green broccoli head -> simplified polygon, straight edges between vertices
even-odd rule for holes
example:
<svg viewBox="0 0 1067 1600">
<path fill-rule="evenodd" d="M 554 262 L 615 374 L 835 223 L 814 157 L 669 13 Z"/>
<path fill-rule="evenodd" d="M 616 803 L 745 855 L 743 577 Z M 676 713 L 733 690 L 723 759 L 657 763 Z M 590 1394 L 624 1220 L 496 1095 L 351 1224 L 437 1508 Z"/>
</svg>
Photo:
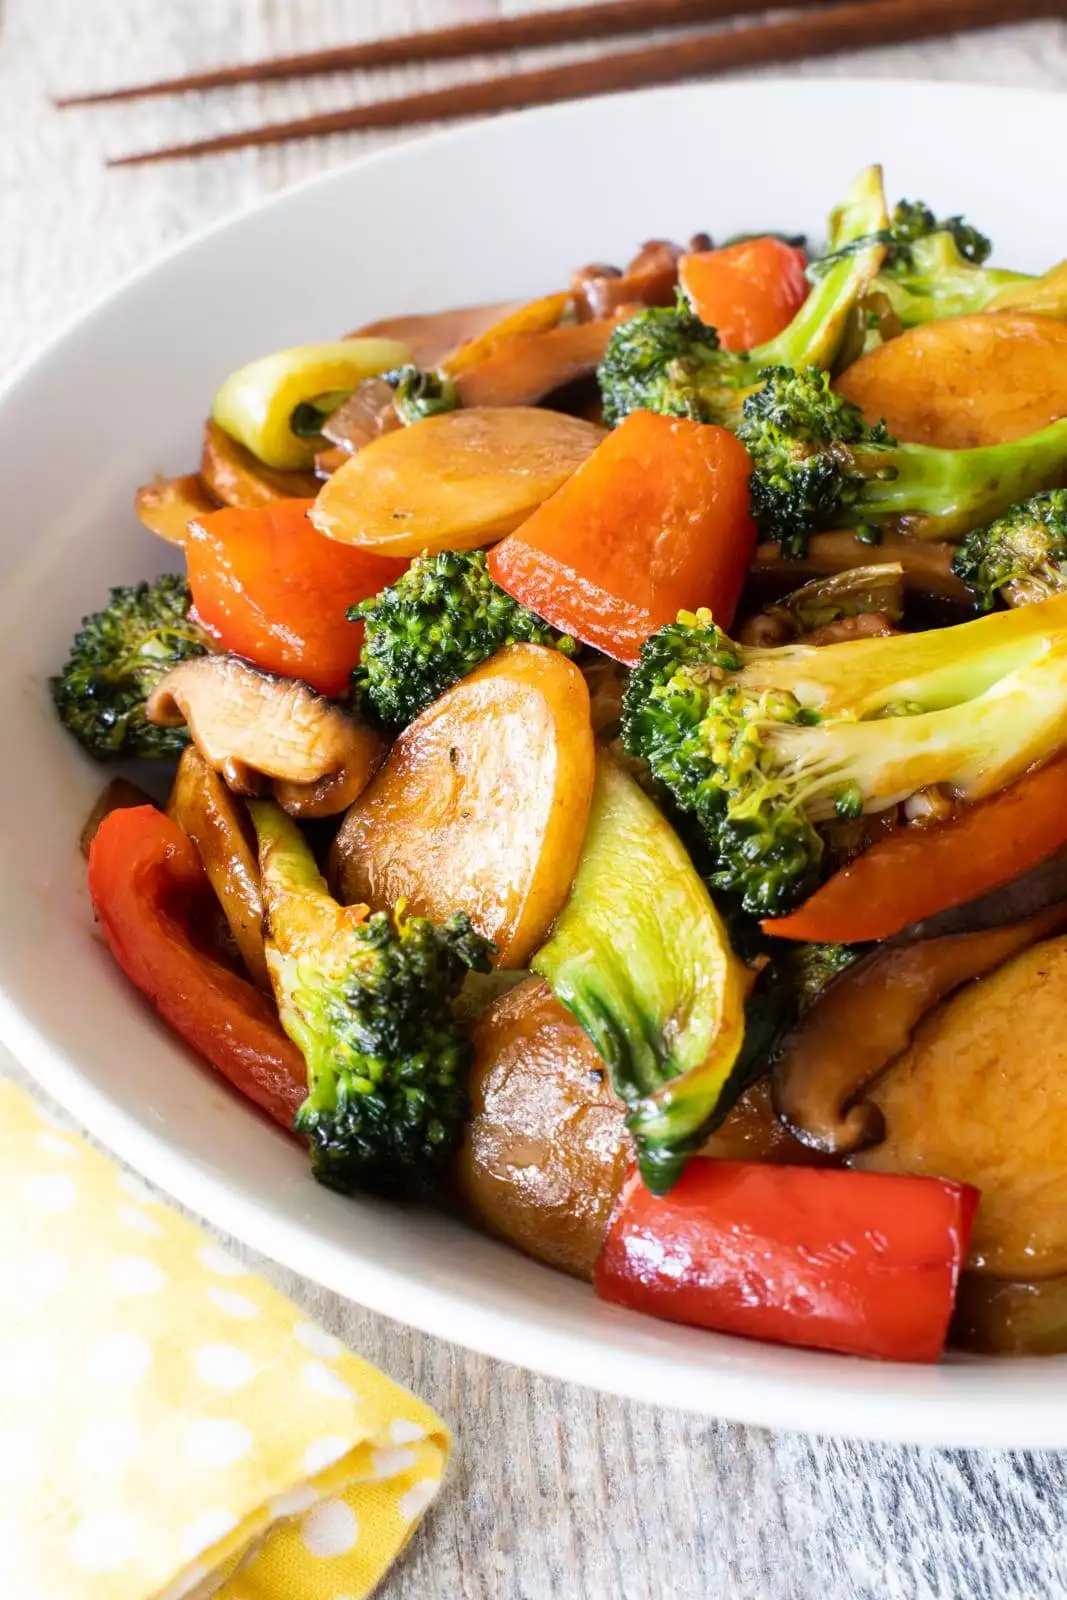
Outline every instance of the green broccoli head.
<svg viewBox="0 0 1067 1600">
<path fill-rule="evenodd" d="M 1067 590 L 1067 490 L 1061 488 L 1038 494 L 1013 507 L 986 527 L 974 530 L 960 545 L 953 563 L 954 572 L 968 586 L 982 610 L 991 610 L 999 594 L 1013 607 L 1038 602 Z"/>
<path fill-rule="evenodd" d="M 489 575 L 484 550 L 427 553 L 415 559 L 397 583 L 352 608 L 348 616 L 365 623 L 365 643 L 352 683 L 361 701 L 386 728 L 401 729 L 448 688 L 502 648 L 520 641 L 555 648 L 572 657 L 578 649 L 575 640 L 554 630 L 497 585 Z"/>
<path fill-rule="evenodd" d="M 738 436 L 752 455 L 755 468 L 750 485 L 752 510 L 762 530 L 781 541 L 784 555 L 802 555 L 809 535 L 821 527 L 838 524 L 862 498 L 866 478 L 851 467 L 851 454 L 839 447 L 867 443 L 888 445 L 894 443 L 882 424 L 868 429 L 859 408 L 831 390 L 829 374 L 814 367 L 798 373 L 782 366 L 762 370 L 763 385 L 747 398 Z"/>
<path fill-rule="evenodd" d="M 993 793 L 1067 744 L 1063 707 L 1067 686 L 1067 595 L 1038 605 L 927 633 L 872 638 L 817 648 L 801 645 L 759 651 L 730 644 L 706 612 L 683 616 L 647 641 L 624 700 L 623 738 L 629 752 L 644 759 L 681 809 L 694 815 L 707 838 L 713 887 L 739 895 L 745 911 L 764 917 L 782 914 L 815 885 L 823 857 L 822 823 L 889 808 L 931 784 L 945 784 L 966 800 Z"/>
<path fill-rule="evenodd" d="M 394 388 L 394 408 L 403 423 L 409 425 L 430 416 L 452 411 L 461 406 L 456 384 L 447 376 L 434 370 L 423 369 L 411 363 L 384 374 L 384 380 Z"/>
<path fill-rule="evenodd" d="M 680 291 L 675 306 L 647 308 L 614 329 L 598 372 L 606 423 L 612 428 L 633 410 L 645 410 L 704 421 L 707 408 L 702 390 L 715 388 L 720 375 L 728 382 L 732 364 L 728 355 L 720 350 L 717 332 L 697 317 Z"/>
<path fill-rule="evenodd" d="M 925 537 L 956 538 L 1031 493 L 1061 481 L 1067 472 L 1067 418 L 1023 439 L 971 449 L 951 450 L 895 442 L 881 423 L 868 427 L 857 407 L 832 391 L 827 373 L 810 368 L 802 373 L 778 366 L 761 373 L 763 386 L 745 400 L 743 421 L 738 434 L 754 461 L 750 489 L 753 511 L 764 536 L 780 540 L 785 554 L 802 557 L 810 534 L 821 528 L 892 523 Z"/>
<path fill-rule="evenodd" d="M 794 903 L 814 883 L 822 853 L 822 839 L 807 820 L 763 802 L 760 782 L 748 783 L 743 776 L 753 770 L 760 718 L 746 716 L 735 677 L 742 669 L 742 652 L 711 620 L 710 613 L 682 614 L 677 623 L 662 628 L 646 642 L 625 694 L 622 724 L 623 745 L 630 755 L 642 758 L 682 811 L 694 815 L 708 838 L 713 866 L 708 879 L 713 888 L 738 894 L 746 912 L 770 917 L 778 906 Z M 792 696 L 772 694 L 761 710 L 770 718 L 796 720 L 804 714 Z"/>
<path fill-rule="evenodd" d="M 915 246 L 931 237 L 944 236 L 950 240 L 961 258 L 973 266 L 980 266 L 989 258 L 992 248 L 991 240 L 958 214 L 939 220 L 925 203 L 902 200 L 894 209 L 889 230 L 889 248 L 883 271 L 898 267 L 909 267 L 915 264 L 916 257 Z"/>
<path fill-rule="evenodd" d="M 775 957 L 800 1013 L 806 1010 L 815 1002 L 833 979 L 852 965 L 862 952 L 862 947 L 843 944 L 793 941 L 777 941 Z"/>
<path fill-rule="evenodd" d="M 61 673 L 49 682 L 58 716 L 71 734 L 97 759 L 173 759 L 180 755 L 189 737 L 186 728 L 160 727 L 145 719 L 145 703 L 158 682 L 180 661 L 207 653 L 204 633 L 189 619 L 190 593 L 184 577 L 168 574 L 153 582 L 112 589 L 108 607 L 84 618 Z"/>
<path fill-rule="evenodd" d="M 697 318 L 681 292 L 676 306 L 642 311 L 614 331 L 598 373 L 606 421 L 613 427 L 633 410 L 643 409 L 715 423 L 733 429 L 740 425 L 744 395 L 759 384 L 761 369 L 775 365 L 831 367 L 841 348 L 858 302 L 878 270 L 885 253 L 884 234 L 887 221 L 880 170 L 874 166 L 861 173 L 832 217 L 831 229 L 840 257 L 829 264 L 788 326 L 776 338 L 746 353 L 721 350 L 717 333 Z"/>
<path fill-rule="evenodd" d="M 308 1095 L 293 1125 L 309 1139 L 314 1176 L 326 1186 L 348 1193 L 362 1189 L 410 1194 L 433 1192 L 461 1138 L 467 1107 L 465 1085 L 473 1048 L 452 1008 L 468 971 L 487 971 L 493 946 L 474 931 L 468 917 L 459 913 L 441 924 L 407 914 L 400 904 L 392 914 L 341 907 L 332 899 L 299 828 L 271 802 L 249 804 L 257 836 L 268 932 L 267 957 L 282 1024 L 304 1055 L 308 1071 Z"/>
<path fill-rule="evenodd" d="M 990 310 L 1013 309 L 1054 316 L 1067 315 L 1067 264 L 1061 262 L 1040 277 L 987 265 L 991 247 L 989 239 L 958 215 L 939 220 L 924 203 L 903 201 L 897 206 L 885 235 L 886 259 L 871 288 L 890 309 L 897 323 L 905 328 Z M 816 273 L 826 264 L 816 263 Z"/>
</svg>

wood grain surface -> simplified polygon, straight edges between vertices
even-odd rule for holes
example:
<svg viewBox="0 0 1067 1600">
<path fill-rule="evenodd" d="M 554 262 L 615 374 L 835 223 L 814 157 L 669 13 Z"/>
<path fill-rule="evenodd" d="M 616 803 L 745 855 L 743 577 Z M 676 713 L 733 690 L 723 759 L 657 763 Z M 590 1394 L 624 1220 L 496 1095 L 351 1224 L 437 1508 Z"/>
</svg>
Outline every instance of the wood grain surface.
<svg viewBox="0 0 1067 1600">
<path fill-rule="evenodd" d="M 954 1452 L 845 1444 L 718 1424 L 623 1402 L 525 1374 L 371 1315 L 262 1260 L 253 1264 L 343 1339 L 435 1405 L 457 1430 L 457 1462 L 448 1490 L 381 1593 L 384 1600 L 996 1600 L 1067 1596 L 1067 1455 Z M 404 134 L 348 135 L 300 146 L 243 152 L 201 164 L 109 174 L 101 166 L 106 154 L 346 104 L 361 92 L 351 77 L 240 89 L 232 94 L 57 115 L 46 96 L 416 28 L 533 9 L 530 0 L 0 0 L 0 375 L 118 277 L 190 231 L 254 198 Z M 1050 23 L 924 47 L 890 49 L 818 64 L 819 73 L 958 78 L 1067 89 L 1067 25 Z M 388 94 L 454 83 L 469 67 L 441 64 L 383 71 L 366 92 Z M 507 71 L 545 59 L 521 53 L 514 61 L 476 63 L 477 69 Z M 574 59 L 580 47 L 547 58 Z M 0 1071 L 21 1072 L 4 1057 Z"/>
</svg>

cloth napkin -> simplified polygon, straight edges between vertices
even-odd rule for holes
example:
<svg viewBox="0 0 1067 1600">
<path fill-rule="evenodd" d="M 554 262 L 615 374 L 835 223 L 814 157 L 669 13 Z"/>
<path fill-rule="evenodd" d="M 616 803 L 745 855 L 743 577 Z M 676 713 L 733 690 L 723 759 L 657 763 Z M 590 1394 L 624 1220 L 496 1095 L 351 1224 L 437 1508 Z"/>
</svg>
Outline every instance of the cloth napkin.
<svg viewBox="0 0 1067 1600">
<path fill-rule="evenodd" d="M 450 1449 L 450 1433 L 431 1410 L 344 1347 L 269 1286 L 76 1135 L 59 1128 L 13 1084 L 0 1084 L 0 1594 L 7 1600 L 355 1600 L 369 1594 L 404 1545 L 438 1489 Z"/>
</svg>

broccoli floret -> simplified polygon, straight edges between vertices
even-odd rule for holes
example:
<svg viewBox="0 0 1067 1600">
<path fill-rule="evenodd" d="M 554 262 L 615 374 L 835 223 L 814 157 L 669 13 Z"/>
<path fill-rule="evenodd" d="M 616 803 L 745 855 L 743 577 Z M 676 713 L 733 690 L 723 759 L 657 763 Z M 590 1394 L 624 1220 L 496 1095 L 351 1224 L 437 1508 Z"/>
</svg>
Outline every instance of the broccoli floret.
<svg viewBox="0 0 1067 1600">
<path fill-rule="evenodd" d="M 806 1011 L 819 997 L 832 980 L 851 965 L 862 952 L 862 947 L 843 944 L 778 941 L 789 948 L 776 950 L 776 958 L 781 967 L 784 979 L 794 996 L 798 1012 Z"/>
<path fill-rule="evenodd" d="M 904 201 L 897 206 L 893 214 L 886 259 L 871 291 L 883 293 L 901 325 L 907 327 L 1013 305 L 1020 309 L 1067 312 L 1067 275 L 1062 264 L 1041 277 L 985 266 L 992 248 L 989 239 L 958 215 L 938 220 L 924 203 Z"/>
<path fill-rule="evenodd" d="M 754 468 L 750 486 L 752 509 L 765 537 L 781 540 L 784 555 L 803 556 L 810 533 L 826 527 L 867 527 L 891 522 L 926 537 L 957 538 L 1035 491 L 1060 482 L 1067 473 L 1067 418 L 1033 434 L 1007 443 L 957 450 L 894 442 L 882 423 L 868 428 L 858 408 L 831 389 L 828 375 L 812 367 L 803 372 L 777 367 L 763 372 L 763 387 L 748 397 L 738 435 L 752 456 Z"/>
<path fill-rule="evenodd" d="M 868 639 L 817 648 L 799 645 L 766 650 L 739 648 L 715 627 L 709 613 L 684 614 L 647 641 L 624 700 L 623 738 L 628 750 L 644 759 L 681 809 L 694 815 L 706 835 L 713 860 L 712 887 L 741 895 L 745 910 L 764 917 L 782 914 L 816 885 L 824 853 L 820 825 L 834 818 L 884 810 L 931 784 L 945 784 L 967 801 L 995 792 L 1067 743 L 1063 708 L 1067 685 L 1067 595 L 1037 605 L 936 631 Z"/>
<path fill-rule="evenodd" d="M 931 237 L 945 236 L 951 240 L 961 258 L 971 265 L 980 266 L 988 259 L 992 249 L 991 240 L 958 214 L 939 220 L 925 203 L 903 200 L 894 209 L 890 226 L 890 239 L 886 268 L 913 265 L 915 258 L 915 247 Z"/>
<path fill-rule="evenodd" d="M 618 327 L 612 335 L 598 371 L 606 424 L 613 427 L 635 409 L 702 420 L 706 409 L 701 386 L 710 382 L 717 387 L 720 373 L 728 378 L 733 367 L 741 364 L 721 349 L 716 331 L 697 317 L 681 290 L 674 306 L 646 308 Z"/>
<path fill-rule="evenodd" d="M 179 661 L 206 654 L 205 635 L 189 618 L 190 592 L 184 577 L 167 574 L 154 582 L 112 589 L 107 608 L 84 618 L 61 673 L 50 680 L 51 695 L 58 715 L 70 733 L 98 759 L 176 759 L 188 740 L 187 729 L 156 726 L 145 718 L 145 703 L 156 685 Z"/>
<path fill-rule="evenodd" d="M 474 931 L 466 914 L 456 914 L 441 925 L 406 913 L 401 903 L 392 914 L 336 904 L 298 827 L 271 802 L 252 802 L 249 807 L 257 834 L 267 927 L 267 960 L 283 1027 L 306 1057 L 309 1093 L 293 1124 L 309 1140 L 313 1173 L 322 1184 L 345 1193 L 363 1189 L 411 1194 L 433 1192 L 460 1139 L 467 1110 L 465 1082 L 473 1050 L 452 1006 L 469 971 L 487 971 L 493 946 Z"/>
<path fill-rule="evenodd" d="M 1039 494 L 1012 508 L 985 528 L 975 530 L 961 543 L 953 563 L 953 571 L 968 586 L 982 610 L 990 610 L 999 594 L 1012 606 L 1035 603 L 1067 590 L 1067 490 L 1061 488 Z"/>
<path fill-rule="evenodd" d="M 856 305 L 881 264 L 885 251 L 883 238 L 887 221 L 879 168 L 863 172 L 830 224 L 834 240 L 843 247 L 841 259 L 830 265 L 786 329 L 774 339 L 746 353 L 722 351 L 716 331 L 699 321 L 681 294 L 675 307 L 644 310 L 615 330 L 598 372 L 606 420 L 612 427 L 633 410 L 644 409 L 737 427 L 745 394 L 759 384 L 761 369 L 774 365 L 830 367 L 840 349 Z"/>
<path fill-rule="evenodd" d="M 449 377 L 437 371 L 422 369 L 412 363 L 383 374 L 384 380 L 392 386 L 395 394 L 394 407 L 402 422 L 407 426 L 427 417 L 458 409 L 460 402 L 457 386 Z"/>
<path fill-rule="evenodd" d="M 903 328 L 948 318 L 1010 307 L 1052 315 L 1067 313 L 1067 263 L 1061 263 L 1040 277 L 985 265 L 992 248 L 988 238 L 958 215 L 939 220 L 925 203 L 904 201 L 896 206 L 889 226 L 870 237 L 886 244 L 886 254 L 881 270 L 870 286 L 870 302 L 880 296 Z M 833 250 L 810 266 L 809 275 L 815 280 L 857 247 Z"/>
<path fill-rule="evenodd" d="M 485 551 L 424 553 L 395 584 L 351 608 L 349 617 L 365 623 L 365 643 L 352 682 L 361 702 L 389 729 L 401 729 L 449 687 L 505 646 L 523 641 L 557 649 L 572 657 L 577 651 L 576 641 L 555 631 L 498 586 L 489 575 Z"/>
</svg>

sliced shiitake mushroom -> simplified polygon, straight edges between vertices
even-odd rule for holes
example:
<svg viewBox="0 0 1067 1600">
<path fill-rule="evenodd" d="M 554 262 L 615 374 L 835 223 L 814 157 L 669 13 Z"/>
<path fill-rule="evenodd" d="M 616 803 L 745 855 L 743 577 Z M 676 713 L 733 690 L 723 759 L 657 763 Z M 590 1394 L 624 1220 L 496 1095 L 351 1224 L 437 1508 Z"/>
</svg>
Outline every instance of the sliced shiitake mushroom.
<svg viewBox="0 0 1067 1600">
<path fill-rule="evenodd" d="M 860 541 L 852 531 L 842 530 L 815 534 L 810 540 L 802 560 L 783 559 L 780 544 L 768 540 L 757 545 L 750 580 L 759 598 L 776 597 L 796 589 L 799 585 L 818 577 L 871 566 L 872 562 L 901 566 L 904 586 L 910 595 L 920 595 L 954 603 L 973 614 L 974 599 L 951 568 L 957 547 L 945 542 L 923 542 L 897 532 L 884 532 L 876 546 Z"/>
<path fill-rule="evenodd" d="M 622 1102 L 613 1093 L 607 1068 L 582 1028 L 541 980 L 525 977 L 517 988 L 488 1006 L 473 1030 L 475 1057 L 469 1084 L 471 1113 L 458 1163 L 459 1188 L 472 1217 L 483 1226 L 540 1261 L 589 1279 L 619 1187 L 633 1155 Z M 701 1152 L 716 1159 L 812 1164 L 821 1158 L 795 1141 L 772 1113 L 765 1080 L 748 1088 Z"/>
<path fill-rule="evenodd" d="M 589 1278 L 631 1152 L 622 1106 L 613 1093 L 606 1068 L 587 1035 L 541 980 L 531 977 L 488 1009 L 474 1029 L 475 1059 L 469 1086 L 471 1111 L 458 1164 L 460 1190 L 473 1220 L 529 1255 L 576 1276 Z"/>
<path fill-rule="evenodd" d="M 278 800 L 295 815 L 324 816 L 345 809 L 368 782 L 385 753 L 381 737 L 301 682 L 268 675 L 234 656 L 215 656 L 186 661 L 164 676 L 149 698 L 145 712 L 150 720 L 165 726 L 187 724 L 196 746 L 209 765 L 239 794 L 259 794 L 267 777 L 282 785 Z"/>
<path fill-rule="evenodd" d="M 400 428 L 402 423 L 394 404 L 395 390 L 381 375 L 364 379 L 343 403 L 324 420 L 322 434 L 347 457 L 382 435 Z M 334 471 L 344 464 L 342 460 L 335 465 Z"/>
<path fill-rule="evenodd" d="M 747 620 L 738 631 L 739 642 L 758 647 L 778 646 L 808 635 L 807 642 L 819 644 L 891 630 L 889 625 L 901 621 L 904 611 L 904 576 L 901 564 L 894 562 L 852 568 L 812 579 Z M 828 629 L 836 630 L 835 638 L 824 637 Z M 842 632 L 845 622 L 854 625 Z"/>
<path fill-rule="evenodd" d="M 244 964 L 256 985 L 268 993 L 271 987 L 265 956 L 263 933 L 263 904 L 260 892 L 258 861 L 242 806 L 193 744 L 182 754 L 168 804 L 169 814 L 194 842 Z"/>
<path fill-rule="evenodd" d="M 775 1110 L 805 1145 L 841 1157 L 877 1143 L 884 1135 L 884 1118 L 876 1105 L 860 1097 L 907 1048 L 915 1027 L 933 1006 L 967 982 L 989 972 L 1067 923 L 1067 907 L 1061 904 L 1025 922 L 980 933 L 958 935 L 905 946 L 878 945 L 835 978 L 782 1041 L 771 1076 Z"/>
</svg>

